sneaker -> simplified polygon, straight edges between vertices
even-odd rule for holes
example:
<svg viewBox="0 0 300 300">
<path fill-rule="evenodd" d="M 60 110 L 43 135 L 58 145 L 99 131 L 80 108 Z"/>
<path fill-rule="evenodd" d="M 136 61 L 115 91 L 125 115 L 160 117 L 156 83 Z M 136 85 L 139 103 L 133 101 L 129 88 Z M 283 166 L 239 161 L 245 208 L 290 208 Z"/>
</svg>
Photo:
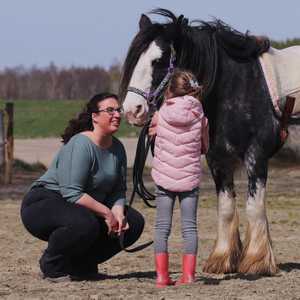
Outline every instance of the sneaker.
<svg viewBox="0 0 300 300">
<path fill-rule="evenodd" d="M 101 276 L 98 272 L 98 264 L 96 263 L 83 263 L 81 264 L 75 263 L 74 262 L 72 271 L 70 272 L 71 278 L 71 279 L 76 281 L 87 280 L 98 280 Z"/>
<path fill-rule="evenodd" d="M 57 277 L 51 277 L 44 275 L 46 274 L 41 273 L 40 276 L 43 279 L 53 283 L 60 283 L 73 281 L 72 280 L 70 275 L 61 276 Z"/>
<path fill-rule="evenodd" d="M 98 281 L 106 279 L 108 277 L 104 274 L 96 273 L 90 273 L 92 274 L 72 275 L 70 277 L 72 282 L 73 281 Z"/>
</svg>

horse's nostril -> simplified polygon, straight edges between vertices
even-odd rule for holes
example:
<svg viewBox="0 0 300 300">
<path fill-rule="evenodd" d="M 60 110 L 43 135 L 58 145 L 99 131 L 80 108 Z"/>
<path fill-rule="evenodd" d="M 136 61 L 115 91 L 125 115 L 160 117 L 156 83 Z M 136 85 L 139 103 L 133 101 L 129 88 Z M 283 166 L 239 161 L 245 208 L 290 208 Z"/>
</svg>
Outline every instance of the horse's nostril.
<svg viewBox="0 0 300 300">
<path fill-rule="evenodd" d="M 136 113 L 137 115 L 140 111 L 141 113 L 142 108 L 142 105 L 137 105 L 136 108 Z"/>
</svg>

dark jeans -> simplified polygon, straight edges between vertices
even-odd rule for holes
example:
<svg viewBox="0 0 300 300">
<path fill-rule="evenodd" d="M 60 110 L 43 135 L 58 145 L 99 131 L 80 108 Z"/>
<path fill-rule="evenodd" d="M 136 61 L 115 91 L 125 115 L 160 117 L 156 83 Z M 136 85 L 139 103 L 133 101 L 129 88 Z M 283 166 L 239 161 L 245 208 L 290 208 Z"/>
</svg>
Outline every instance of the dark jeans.
<svg viewBox="0 0 300 300">
<path fill-rule="evenodd" d="M 35 187 L 25 195 L 21 208 L 21 217 L 24 225 L 29 232 L 34 236 L 49 243 L 45 251 L 40 260 L 40 267 L 45 276 L 54 277 L 69 275 L 81 275 L 77 273 L 85 272 L 96 271 L 98 263 L 102 263 L 121 251 L 118 239 L 112 237 L 107 234 L 107 227 L 103 218 L 97 216 L 90 210 L 80 205 L 70 203 L 64 200 L 60 194 L 42 187 Z M 133 244 L 140 236 L 144 227 L 144 218 L 140 213 L 132 208 L 128 208 L 127 216 L 129 227 L 124 236 L 124 246 L 127 247 Z"/>
</svg>

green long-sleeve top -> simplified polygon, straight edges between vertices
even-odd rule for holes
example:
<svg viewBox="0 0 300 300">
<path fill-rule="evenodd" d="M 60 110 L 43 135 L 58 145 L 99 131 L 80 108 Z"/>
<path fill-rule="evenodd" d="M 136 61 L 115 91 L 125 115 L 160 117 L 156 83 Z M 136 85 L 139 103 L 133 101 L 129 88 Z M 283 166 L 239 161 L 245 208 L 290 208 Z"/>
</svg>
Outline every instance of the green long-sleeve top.
<svg viewBox="0 0 300 300">
<path fill-rule="evenodd" d="M 96 200 L 110 207 L 115 204 L 124 205 L 126 197 L 126 172 L 127 168 L 126 153 L 123 145 L 117 138 L 113 137 L 112 145 L 106 149 L 102 149 L 94 143 L 86 136 L 80 133 L 75 135 L 64 145 L 60 149 L 46 173 L 33 183 L 33 186 L 43 186 L 48 189 L 60 192 L 62 196 L 66 201 L 75 203 L 85 192 Z"/>
</svg>

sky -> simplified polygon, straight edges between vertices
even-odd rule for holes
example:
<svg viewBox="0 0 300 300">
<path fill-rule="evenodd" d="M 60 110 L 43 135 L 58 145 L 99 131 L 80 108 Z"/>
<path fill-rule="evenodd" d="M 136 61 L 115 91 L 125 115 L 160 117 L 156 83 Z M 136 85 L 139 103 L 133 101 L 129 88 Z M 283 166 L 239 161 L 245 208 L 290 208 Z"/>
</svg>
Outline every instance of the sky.
<svg viewBox="0 0 300 300">
<path fill-rule="evenodd" d="M 155 8 L 161 7 L 171 10 L 177 15 L 184 14 L 189 20 L 198 19 L 210 21 L 217 17 L 243 33 L 248 30 L 253 34 L 266 35 L 275 40 L 284 40 L 288 38 L 300 37 L 300 0 L 277 1 L 273 0 L 202 0 L 159 0 L 122 0 L 118 1 L 110 0 L 8 0 L 0 0 L 0 69 L 22 65 L 28 68 L 33 66 L 40 67 L 46 67 L 52 62 L 59 67 L 82 66 L 93 66 L 97 65 L 107 68 L 116 62 L 123 63 L 131 41 L 138 30 L 138 23 L 142 13 L 146 13 Z M 163 18 L 155 19 L 163 22 Z"/>
</svg>

